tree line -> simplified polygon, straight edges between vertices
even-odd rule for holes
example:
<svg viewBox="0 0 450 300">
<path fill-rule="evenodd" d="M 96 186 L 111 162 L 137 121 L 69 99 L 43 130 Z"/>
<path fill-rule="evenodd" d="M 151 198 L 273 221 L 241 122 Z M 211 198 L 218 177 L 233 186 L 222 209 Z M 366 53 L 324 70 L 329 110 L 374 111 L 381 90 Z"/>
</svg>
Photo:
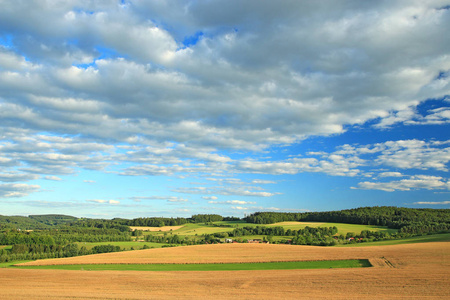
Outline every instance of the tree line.
<svg viewBox="0 0 450 300">
<path fill-rule="evenodd" d="M 233 217 L 223 217 L 219 215 L 215 214 L 198 214 L 192 216 L 189 218 L 180 218 L 182 217 L 174 218 L 155 217 L 143 218 L 138 218 L 130 220 L 124 219 L 114 219 L 112 220 L 118 222 L 121 224 L 129 226 L 139 226 L 154 227 L 173 226 L 177 226 L 189 223 L 201 223 L 214 222 L 226 220 L 237 220 Z M 239 218 L 236 219 L 240 220 Z"/>
<path fill-rule="evenodd" d="M 96 254 L 123 251 L 119 246 L 109 245 L 98 245 L 89 250 L 84 246 L 80 247 L 75 243 L 71 243 L 63 246 L 56 244 L 49 245 L 33 244 L 15 244 L 9 252 L 3 249 L 0 250 L 0 263 L 19 260 L 30 260 L 54 258 L 59 258 Z"/>
<path fill-rule="evenodd" d="M 446 209 L 419 209 L 396 207 L 389 207 L 385 206 L 381 207 L 376 206 L 374 207 L 364 207 L 360 208 L 336 211 L 295 213 L 269 212 L 257 212 L 246 217 L 245 221 L 249 223 L 262 224 L 270 224 L 279 222 L 290 221 L 321 222 L 343 223 L 356 224 L 386 226 L 395 229 L 400 229 L 406 226 L 410 226 L 414 227 L 426 224 L 450 224 L 450 210 Z"/>
</svg>

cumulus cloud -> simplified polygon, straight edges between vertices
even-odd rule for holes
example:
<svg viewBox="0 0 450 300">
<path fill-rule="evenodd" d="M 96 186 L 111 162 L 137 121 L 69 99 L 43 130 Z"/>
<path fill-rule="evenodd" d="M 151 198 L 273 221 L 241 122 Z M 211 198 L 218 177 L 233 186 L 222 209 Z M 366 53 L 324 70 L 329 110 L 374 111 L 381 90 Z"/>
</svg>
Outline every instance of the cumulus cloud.
<svg viewBox="0 0 450 300">
<path fill-rule="evenodd" d="M 428 202 L 424 201 L 426 202 L 420 201 L 422 202 L 415 202 L 412 204 L 421 205 L 446 205 L 450 204 L 450 201 L 446 201 L 434 202 Z"/>
<path fill-rule="evenodd" d="M 188 202 L 188 199 L 183 198 L 174 196 L 145 196 L 141 197 L 131 197 L 132 200 L 136 202 L 140 202 L 143 200 L 165 200 L 168 202 L 176 203 L 177 202 Z"/>
<path fill-rule="evenodd" d="M 0 184 L 0 197 L 5 198 L 22 197 L 26 196 L 31 193 L 36 192 L 40 189 L 39 185 L 17 184 L 8 183 L 6 184 Z"/>
<path fill-rule="evenodd" d="M 252 202 L 239 200 L 230 200 L 228 201 L 210 201 L 207 203 L 214 204 L 223 204 L 238 205 L 255 204 L 256 204 L 256 202 Z"/>
<path fill-rule="evenodd" d="M 115 205 L 120 204 L 120 201 L 116 200 L 111 200 L 97 199 L 93 199 L 91 200 L 85 200 L 88 202 L 100 204 L 110 204 Z"/>
<path fill-rule="evenodd" d="M 275 195 L 279 193 L 266 192 L 266 191 L 255 190 L 254 191 L 255 187 L 242 187 L 236 188 L 228 186 L 219 186 L 215 187 L 207 187 L 177 188 L 172 191 L 179 193 L 194 194 L 201 194 L 206 195 L 210 194 L 227 195 L 248 196 L 257 197 L 270 197 Z"/>
<path fill-rule="evenodd" d="M 379 177 L 403 177 L 403 175 L 399 172 L 383 172 L 378 174 Z"/>
<path fill-rule="evenodd" d="M 0 173 L 0 181 L 7 182 L 14 182 L 25 181 L 34 180 L 40 177 L 39 176 L 39 175 L 23 173 L 11 172 L 7 173 Z"/>
<path fill-rule="evenodd" d="M 371 182 L 367 181 L 358 183 L 358 187 L 351 187 L 354 189 L 379 190 L 390 192 L 397 191 L 407 191 L 420 189 L 433 190 L 450 190 L 450 182 L 448 179 L 436 176 L 422 175 L 415 175 L 408 178 L 397 181 L 383 182 Z"/>
<path fill-rule="evenodd" d="M 174 189 L 177 193 L 269 197 L 279 194 L 257 187 L 278 182 L 271 180 L 237 178 L 241 174 L 294 175 L 300 173 L 323 173 L 331 176 L 388 178 L 403 176 L 395 170 L 377 171 L 373 168 L 447 172 L 450 159 L 448 141 L 400 140 L 364 145 L 343 145 L 335 150 L 311 151 L 305 155 L 262 157 L 253 154 L 289 146 L 315 136 L 327 137 L 342 134 L 349 128 L 373 122 L 375 129 L 388 129 L 396 125 L 441 125 L 449 123 L 450 70 L 448 28 L 450 14 L 444 1 L 419 1 L 402 3 L 370 1 L 350 3 L 296 1 L 282 4 L 272 2 L 223 0 L 206 2 L 188 1 L 182 4 L 169 2 L 91 2 L 72 0 L 57 4 L 35 0 L 23 2 L 4 2 L 0 11 L 0 159 L 2 182 L 22 182 L 36 179 L 59 180 L 61 175 L 75 175 L 81 170 L 92 170 L 130 176 L 205 176 L 217 186 Z M 440 189 L 444 179 L 425 179 L 419 175 L 391 183 L 361 182 L 358 188 L 393 190 L 419 187 Z M 40 186 L 24 185 L 2 185 L 4 198 L 37 192 Z M 431 98 L 439 104 L 422 113 L 418 107 Z M 168 202 L 186 202 L 186 198 L 167 198 Z M 205 200 L 216 201 L 215 196 L 204 196 Z"/>
<path fill-rule="evenodd" d="M 266 180 L 256 179 L 251 181 L 253 182 L 251 183 L 256 184 L 276 184 L 276 181 Z"/>
<path fill-rule="evenodd" d="M 278 5 L 249 2 L 236 14 L 233 1 L 193 2 L 178 6 L 149 4 L 118 5 L 114 3 L 90 4 L 74 1 L 55 7 L 37 2 L 29 4 L 3 4 L 0 27 L 15 32 L 11 48 L 2 48 L 2 91 L 8 91 L 8 97 L 2 97 L 2 117 L 12 126 L 20 124 L 33 129 L 123 141 L 133 135 L 141 135 L 154 140 L 170 140 L 226 148 L 256 149 L 275 143 L 291 143 L 306 136 L 342 133 L 345 124 L 360 124 L 375 118 L 386 118 L 385 122 L 390 124 L 411 118 L 411 109 L 421 101 L 446 95 L 449 91 L 448 79 L 444 76 L 436 77 L 441 71 L 450 69 L 447 57 L 448 41 L 444 39 L 448 13 L 437 2 L 413 3 L 400 5 L 383 3 L 350 5 L 332 3 L 328 10 L 319 4 L 300 4 Z M 197 32 L 204 33 L 194 45 L 184 45 L 183 40 Z M 435 111 L 434 115 L 444 118 L 447 112 Z M 410 47 L 418 42 L 422 47 Z"/>
<path fill-rule="evenodd" d="M 45 176 L 44 179 L 54 181 L 61 181 L 62 179 L 60 177 L 54 176 Z"/>
<path fill-rule="evenodd" d="M 247 207 L 235 206 L 230 207 L 235 210 L 248 210 L 248 208 Z"/>
</svg>

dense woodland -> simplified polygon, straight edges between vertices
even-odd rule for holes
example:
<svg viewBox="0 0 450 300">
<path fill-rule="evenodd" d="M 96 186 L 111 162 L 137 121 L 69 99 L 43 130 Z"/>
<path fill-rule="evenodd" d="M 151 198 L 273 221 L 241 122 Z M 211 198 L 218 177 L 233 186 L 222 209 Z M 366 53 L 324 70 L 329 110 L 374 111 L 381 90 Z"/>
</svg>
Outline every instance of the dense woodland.
<svg viewBox="0 0 450 300">
<path fill-rule="evenodd" d="M 216 243 L 230 237 L 235 241 L 246 242 L 248 236 L 262 236 L 264 241 L 271 242 L 306 245 L 332 246 L 337 244 L 396 239 L 419 235 L 450 232 L 450 209 L 418 209 L 391 207 L 365 207 L 355 209 L 337 211 L 297 213 L 257 212 L 242 219 L 234 217 L 225 217 L 215 214 L 200 214 L 187 218 L 168 218 L 160 217 L 138 218 L 132 220 L 116 218 L 111 220 L 79 218 L 63 215 L 0 216 L 0 262 L 22 260 L 65 257 L 119 251 L 123 250 L 119 246 L 107 245 L 99 245 L 88 250 L 85 246 L 80 246 L 76 243 L 132 241 L 143 233 L 139 231 L 132 231 L 129 226 L 147 226 L 156 227 L 182 225 L 189 223 L 203 223 L 207 226 L 234 227 L 231 231 L 202 235 L 191 239 L 171 233 L 162 235 L 145 235 L 145 241 L 162 243 L 168 246 L 175 244 L 190 244 Z M 327 222 L 385 226 L 398 230 L 394 233 L 364 230 L 359 234 L 349 233 L 345 236 L 337 234 L 337 227 L 308 227 L 298 230 L 286 230 L 280 226 L 273 227 L 259 226 L 238 226 L 245 223 L 264 224 L 271 224 L 284 221 Z M 236 221 L 230 224 L 214 223 L 220 221 Z M 273 241 L 274 236 L 281 238 Z"/>
</svg>

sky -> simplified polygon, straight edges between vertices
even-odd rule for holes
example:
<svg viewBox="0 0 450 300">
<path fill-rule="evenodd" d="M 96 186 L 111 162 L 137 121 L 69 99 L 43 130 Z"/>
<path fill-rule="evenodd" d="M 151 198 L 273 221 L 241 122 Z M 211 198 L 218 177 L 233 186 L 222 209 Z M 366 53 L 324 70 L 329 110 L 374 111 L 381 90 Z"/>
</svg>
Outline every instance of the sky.
<svg viewBox="0 0 450 300">
<path fill-rule="evenodd" d="M 396 206 L 416 208 L 450 208 L 450 1 L 431 0 L 379 1 L 262 1 L 258 0 L 160 1 L 131 1 L 46 0 L 14 1 L 0 0 L 0 200 L 0 215 L 61 214 L 91 218 L 184 217 L 207 213 L 241 217 L 260 211 L 299 212 L 336 210 L 370 206 Z"/>
</svg>

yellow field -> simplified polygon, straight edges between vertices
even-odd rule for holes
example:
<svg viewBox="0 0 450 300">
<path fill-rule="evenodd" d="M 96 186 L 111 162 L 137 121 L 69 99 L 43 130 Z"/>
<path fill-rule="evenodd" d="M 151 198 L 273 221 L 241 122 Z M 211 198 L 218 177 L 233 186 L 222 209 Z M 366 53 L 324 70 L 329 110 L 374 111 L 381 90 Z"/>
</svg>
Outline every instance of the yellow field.
<svg viewBox="0 0 450 300">
<path fill-rule="evenodd" d="M 151 231 L 163 231 L 161 232 L 170 231 L 174 231 L 179 229 L 183 227 L 183 225 L 181 226 L 172 226 L 154 227 L 136 226 L 130 226 L 130 227 L 134 232 L 134 230 Z"/>
<path fill-rule="evenodd" d="M 320 247 L 302 246 L 254 244 L 233 244 L 205 245 L 160 249 L 154 249 L 115 253 L 51 260 L 36 261 L 28 264 L 107 263 L 180 263 L 276 261 L 291 260 L 329 260 L 355 258 L 368 258 L 375 267 L 369 268 L 347 269 L 244 271 L 174 272 L 100 271 L 27 270 L 23 269 L 3 269 L 0 273 L 2 285 L 1 295 L 6 299 L 59 299 L 63 298 L 88 299 L 161 299 L 173 298 L 184 299 L 227 299 L 231 298 L 258 299 L 405 299 L 450 299 L 448 284 L 450 277 L 450 242 L 436 242 L 431 243 L 353 248 Z"/>
</svg>

